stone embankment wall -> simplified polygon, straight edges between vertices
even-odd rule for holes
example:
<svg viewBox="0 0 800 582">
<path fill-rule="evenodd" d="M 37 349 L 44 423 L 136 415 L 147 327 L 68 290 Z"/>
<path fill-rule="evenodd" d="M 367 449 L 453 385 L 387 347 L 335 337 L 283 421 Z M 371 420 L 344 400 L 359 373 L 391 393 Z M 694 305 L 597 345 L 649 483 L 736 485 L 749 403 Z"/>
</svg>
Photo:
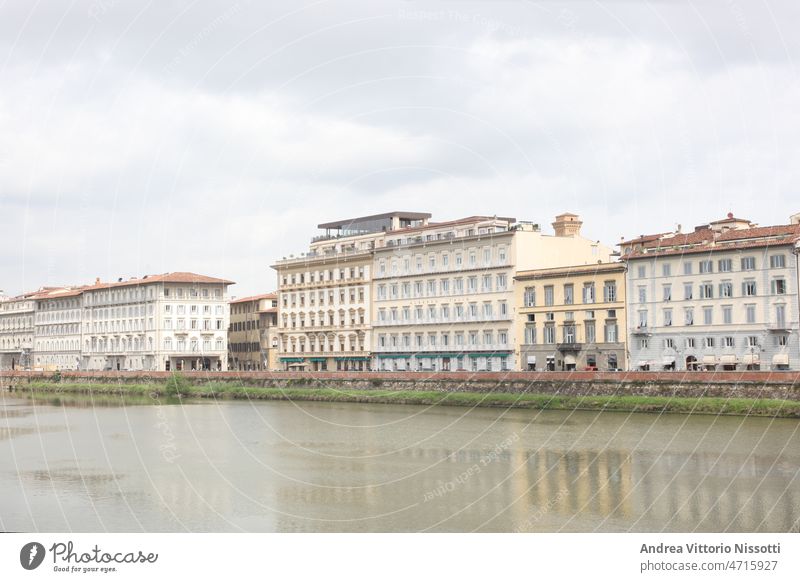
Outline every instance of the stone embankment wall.
<svg viewBox="0 0 800 582">
<path fill-rule="evenodd" d="M 257 387 L 336 388 L 347 390 L 398 390 L 464 392 L 495 392 L 569 395 L 574 396 L 667 396 L 780 399 L 800 401 L 800 372 L 480 372 L 440 372 L 436 373 L 406 372 L 185 372 L 181 374 L 190 384 L 201 385 L 212 381 Z M 165 382 L 172 376 L 169 372 L 39 372 L 0 371 L 0 389 L 19 389 L 32 382 L 54 382 L 96 384 L 136 384 Z"/>
</svg>

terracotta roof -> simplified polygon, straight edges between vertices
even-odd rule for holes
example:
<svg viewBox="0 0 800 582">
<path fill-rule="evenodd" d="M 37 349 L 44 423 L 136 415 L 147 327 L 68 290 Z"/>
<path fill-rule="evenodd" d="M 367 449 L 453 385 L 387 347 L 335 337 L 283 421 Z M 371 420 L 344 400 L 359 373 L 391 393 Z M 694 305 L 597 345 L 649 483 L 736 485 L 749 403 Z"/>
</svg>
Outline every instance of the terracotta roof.
<svg viewBox="0 0 800 582">
<path fill-rule="evenodd" d="M 623 258 L 682 254 L 691 253 L 707 253 L 724 250 L 768 247 L 782 245 L 794 245 L 800 238 L 800 225 L 774 225 L 774 226 L 734 229 L 722 232 L 716 232 L 710 228 L 698 228 L 694 232 L 677 234 L 673 236 L 667 235 L 659 235 L 648 240 L 625 254 Z"/>
<path fill-rule="evenodd" d="M 231 304 L 236 303 L 242 303 L 261 300 L 264 299 L 273 299 L 277 300 L 277 294 L 273 293 L 264 294 L 240 298 L 230 301 Z"/>
<path fill-rule="evenodd" d="M 175 272 L 155 275 L 147 275 L 143 277 L 119 282 L 103 283 L 104 282 L 96 283 L 86 288 L 88 290 L 93 290 L 126 286 L 135 286 L 159 282 L 195 284 L 197 283 L 220 284 L 230 285 L 235 283 L 233 281 L 187 272 Z"/>
</svg>

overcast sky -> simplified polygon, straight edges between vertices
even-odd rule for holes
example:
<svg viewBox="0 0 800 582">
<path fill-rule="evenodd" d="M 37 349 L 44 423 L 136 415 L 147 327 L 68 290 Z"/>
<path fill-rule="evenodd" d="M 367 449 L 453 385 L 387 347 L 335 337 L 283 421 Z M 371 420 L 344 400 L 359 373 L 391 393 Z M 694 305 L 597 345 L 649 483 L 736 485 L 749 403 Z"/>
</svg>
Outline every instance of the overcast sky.
<svg viewBox="0 0 800 582">
<path fill-rule="evenodd" d="M 234 279 L 236 296 L 275 289 L 274 259 L 304 251 L 319 222 L 394 210 L 428 211 L 441 221 L 478 213 L 511 216 L 548 225 L 556 213 L 569 210 L 584 217 L 584 233 L 613 246 L 623 236 L 695 226 L 731 212 L 762 224 L 783 223 L 800 208 L 800 87 L 798 83 L 800 2 L 747 0 L 579 1 L 535 2 L 512 0 L 189 2 L 104 0 L 35 2 L 13 0 L 0 3 L 0 288 L 11 294 L 45 285 L 72 284 L 182 270 Z"/>
</svg>

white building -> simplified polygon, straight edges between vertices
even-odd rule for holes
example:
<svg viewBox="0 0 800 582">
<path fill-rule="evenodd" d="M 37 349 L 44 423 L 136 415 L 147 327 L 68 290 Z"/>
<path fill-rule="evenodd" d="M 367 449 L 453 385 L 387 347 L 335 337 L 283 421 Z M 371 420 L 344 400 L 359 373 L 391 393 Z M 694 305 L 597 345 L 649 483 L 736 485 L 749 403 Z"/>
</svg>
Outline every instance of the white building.
<svg viewBox="0 0 800 582">
<path fill-rule="evenodd" d="M 452 221 L 411 227 L 387 233 L 384 245 L 374 250 L 372 323 L 373 367 L 382 370 L 520 370 L 519 340 L 516 336 L 514 279 L 518 271 L 567 265 L 594 264 L 609 261 L 611 249 L 580 235 L 581 222 L 575 214 L 565 213 L 555 218 L 553 234 L 544 234 L 538 225 L 495 216 L 474 216 Z"/>
<path fill-rule="evenodd" d="M 622 259 L 628 263 L 626 299 L 630 361 L 631 369 L 783 370 L 800 368 L 798 281 L 798 253 L 800 249 L 800 215 L 792 216 L 790 224 L 762 227 L 729 214 L 727 218 L 699 226 L 689 233 L 675 232 L 643 236 L 621 243 Z"/>
<path fill-rule="evenodd" d="M 34 297 L 36 302 L 33 358 L 33 369 L 52 370 L 79 370 L 81 365 L 82 313 L 82 288 L 70 288 L 66 287 L 42 291 Z"/>
<path fill-rule="evenodd" d="M 308 252 L 298 257 L 283 258 L 272 265 L 278 275 L 278 314 L 279 364 L 281 369 L 320 371 L 369 370 L 373 331 L 371 327 L 373 255 L 391 233 L 409 227 L 426 224 L 431 214 L 414 212 L 390 212 L 382 214 L 347 219 L 318 225 L 326 234 L 313 238 Z"/>
<path fill-rule="evenodd" d="M 0 296 L 0 369 L 8 370 L 29 368 L 32 364 L 30 360 L 33 347 L 34 325 L 34 317 L 36 306 L 35 298 L 39 291 L 27 293 L 13 297 Z"/>
<path fill-rule="evenodd" d="M 112 283 L 99 283 L 83 289 L 83 326 L 82 369 L 93 370 L 227 370 L 227 333 L 229 322 L 229 309 L 227 288 L 233 281 L 184 272 L 177 272 Z"/>
</svg>

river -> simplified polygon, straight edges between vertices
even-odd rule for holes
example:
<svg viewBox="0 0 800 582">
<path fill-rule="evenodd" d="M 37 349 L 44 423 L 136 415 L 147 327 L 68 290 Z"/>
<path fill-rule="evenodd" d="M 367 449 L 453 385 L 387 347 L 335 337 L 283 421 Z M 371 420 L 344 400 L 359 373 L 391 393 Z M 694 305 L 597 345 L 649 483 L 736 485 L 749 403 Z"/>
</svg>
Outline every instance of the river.
<svg viewBox="0 0 800 582">
<path fill-rule="evenodd" d="M 542 532 L 573 531 L 797 531 L 800 520 L 800 422 L 789 419 L 521 410 L 311 402 L 194 401 L 178 403 L 144 397 L 137 400 L 41 397 L 24 399 L 4 392 L 0 397 L 0 528 L 4 531 L 242 531 L 265 532 L 326 531 L 519 531 Z"/>
</svg>

